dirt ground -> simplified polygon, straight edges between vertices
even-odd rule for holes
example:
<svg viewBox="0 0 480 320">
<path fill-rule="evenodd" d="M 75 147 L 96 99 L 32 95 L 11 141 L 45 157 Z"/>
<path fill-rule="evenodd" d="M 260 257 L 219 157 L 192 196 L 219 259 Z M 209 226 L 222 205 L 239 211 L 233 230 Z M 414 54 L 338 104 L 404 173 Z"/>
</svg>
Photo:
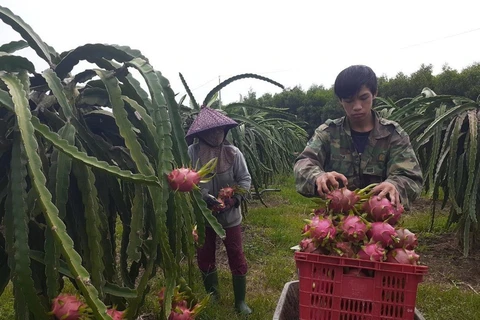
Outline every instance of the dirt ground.
<svg viewBox="0 0 480 320">
<path fill-rule="evenodd" d="M 480 293 L 480 249 L 472 250 L 467 258 L 463 256 L 463 247 L 458 243 L 456 232 L 448 232 L 450 233 L 437 234 L 426 236 L 419 235 L 419 245 L 421 246 L 420 259 L 421 263 L 429 267 L 429 271 L 423 282 L 431 282 L 439 284 L 453 285 L 463 289 L 470 290 L 476 293 Z M 431 201 L 427 199 L 421 198 L 414 202 L 413 210 L 425 212 L 431 210 Z"/>
</svg>

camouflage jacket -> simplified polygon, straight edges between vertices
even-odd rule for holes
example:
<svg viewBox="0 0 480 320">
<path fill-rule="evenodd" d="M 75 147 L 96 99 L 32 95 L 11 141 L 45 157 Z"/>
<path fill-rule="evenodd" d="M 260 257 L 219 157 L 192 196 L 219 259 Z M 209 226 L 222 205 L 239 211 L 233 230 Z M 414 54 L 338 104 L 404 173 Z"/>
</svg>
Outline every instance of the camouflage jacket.
<svg viewBox="0 0 480 320">
<path fill-rule="evenodd" d="M 333 120 L 328 120 L 317 129 L 304 150 L 295 160 L 294 171 L 297 192 L 310 198 L 317 195 L 315 183 L 317 176 L 325 172 L 336 171 L 345 175 L 348 180 L 348 188 L 352 190 L 364 187 L 372 183 L 387 181 L 395 185 L 400 194 L 402 204 L 408 209 L 411 202 L 415 200 L 421 192 L 423 181 L 422 172 L 408 135 L 397 123 L 380 117 L 377 113 L 373 111 L 374 117 L 374 127 L 368 138 L 368 142 L 363 153 L 359 155 L 354 146 L 348 122 L 344 117 Z"/>
</svg>

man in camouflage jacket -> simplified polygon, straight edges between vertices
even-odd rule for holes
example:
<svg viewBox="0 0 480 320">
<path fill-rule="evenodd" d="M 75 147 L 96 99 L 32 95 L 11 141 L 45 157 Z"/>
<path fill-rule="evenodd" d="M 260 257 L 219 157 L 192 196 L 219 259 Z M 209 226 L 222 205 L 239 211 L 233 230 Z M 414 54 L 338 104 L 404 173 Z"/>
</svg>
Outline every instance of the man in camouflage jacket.
<svg viewBox="0 0 480 320">
<path fill-rule="evenodd" d="M 373 183 L 379 183 L 372 191 L 381 198 L 387 196 L 394 206 L 400 203 L 408 209 L 411 202 L 417 198 L 421 191 L 423 180 L 422 172 L 407 133 L 395 122 L 382 118 L 372 110 L 373 101 L 377 92 L 377 85 L 376 76 L 370 68 L 365 66 L 353 66 L 346 69 L 339 74 L 335 83 L 335 92 L 346 112 L 346 116 L 333 120 L 328 120 L 317 129 L 304 150 L 295 161 L 294 171 L 297 191 L 301 194 L 308 197 L 318 196 L 324 197 L 331 187 L 347 186 L 351 190 L 362 188 Z"/>
</svg>

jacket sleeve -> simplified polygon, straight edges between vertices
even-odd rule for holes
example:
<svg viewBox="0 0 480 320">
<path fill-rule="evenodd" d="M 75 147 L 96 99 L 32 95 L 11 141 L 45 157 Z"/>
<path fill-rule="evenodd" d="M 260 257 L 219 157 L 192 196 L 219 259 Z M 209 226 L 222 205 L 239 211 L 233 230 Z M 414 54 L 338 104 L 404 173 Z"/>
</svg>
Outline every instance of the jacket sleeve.
<svg viewBox="0 0 480 320">
<path fill-rule="evenodd" d="M 390 153 L 387 165 L 387 181 L 394 184 L 400 194 L 400 198 L 403 205 L 407 210 L 409 209 L 411 204 L 421 193 L 423 184 L 423 177 L 419 162 L 414 151 L 407 133 L 400 129 L 392 138 L 390 148 Z"/>
<path fill-rule="evenodd" d="M 235 157 L 234 168 L 233 167 L 234 173 L 234 177 L 235 181 L 240 187 L 249 192 L 251 187 L 251 176 L 248 169 L 245 158 L 239 149 L 237 148 Z M 242 197 L 241 195 L 234 195 L 240 201 Z"/>
<path fill-rule="evenodd" d="M 328 133 L 324 130 L 329 126 L 323 125 L 316 129 L 314 134 L 301 154 L 296 158 L 294 166 L 294 174 L 296 187 L 296 191 L 306 197 L 313 197 L 317 195 L 316 186 L 316 178 L 321 174 L 325 172 L 325 165 L 327 157 L 328 142 L 329 140 Z"/>
<path fill-rule="evenodd" d="M 252 183 L 252 177 L 251 177 L 249 172 L 248 171 L 247 163 L 241 151 L 237 149 L 237 151 L 235 157 L 235 161 L 233 169 L 233 173 L 235 181 L 239 186 L 248 191 L 250 190 L 250 187 Z"/>
</svg>

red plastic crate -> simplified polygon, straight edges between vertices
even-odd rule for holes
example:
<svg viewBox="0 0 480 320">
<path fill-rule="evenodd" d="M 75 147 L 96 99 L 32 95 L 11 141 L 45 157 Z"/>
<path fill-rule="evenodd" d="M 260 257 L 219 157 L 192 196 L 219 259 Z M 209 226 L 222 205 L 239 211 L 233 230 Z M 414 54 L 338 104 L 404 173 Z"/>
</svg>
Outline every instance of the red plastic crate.
<svg viewBox="0 0 480 320">
<path fill-rule="evenodd" d="M 417 291 L 418 284 L 423 280 L 423 276 L 428 272 L 428 267 L 370 261 L 300 252 L 295 252 L 295 259 L 299 274 L 299 300 L 300 320 L 413 320 L 414 316 Z M 347 273 L 352 267 L 364 270 L 367 275 L 361 277 Z"/>
</svg>

